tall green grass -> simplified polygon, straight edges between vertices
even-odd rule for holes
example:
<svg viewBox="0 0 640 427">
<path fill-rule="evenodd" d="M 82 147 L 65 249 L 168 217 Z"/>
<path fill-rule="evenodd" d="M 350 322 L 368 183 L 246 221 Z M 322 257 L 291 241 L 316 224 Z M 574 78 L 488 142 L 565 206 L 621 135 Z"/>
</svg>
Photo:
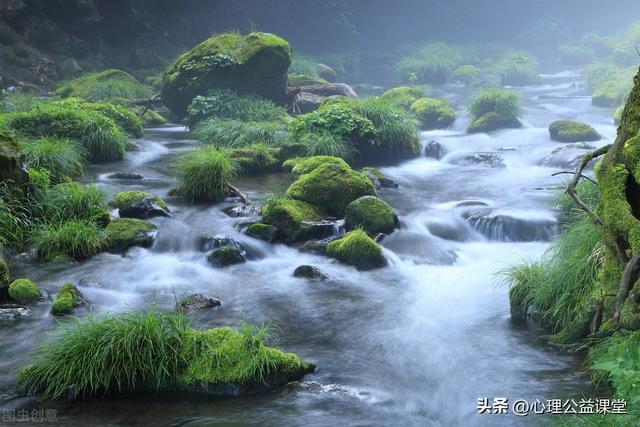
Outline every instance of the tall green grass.
<svg viewBox="0 0 640 427">
<path fill-rule="evenodd" d="M 522 102 L 521 97 L 517 92 L 496 87 L 479 90 L 472 96 L 468 105 L 468 111 L 475 119 L 487 113 L 498 113 L 502 118 L 509 119 L 516 119 L 522 114 Z"/>
<path fill-rule="evenodd" d="M 60 97 L 77 97 L 91 102 L 107 100 L 115 98 L 123 98 L 127 99 L 146 98 L 152 95 L 152 90 L 148 87 L 141 84 L 132 76 L 121 70 L 113 69 L 109 69 L 101 72 L 92 72 L 62 83 L 56 89 L 55 94 Z"/>
<path fill-rule="evenodd" d="M 287 141 L 286 126 L 280 122 L 274 121 L 263 121 L 259 122 L 253 121 L 243 121 L 232 119 L 210 119 L 199 123 L 191 134 L 195 139 L 202 143 L 214 145 L 219 147 L 234 148 L 240 148 L 258 144 L 265 144 L 271 146 L 275 146 L 280 145 Z"/>
<path fill-rule="evenodd" d="M 214 146 L 201 146 L 197 150 L 185 154 L 176 161 L 174 168 L 178 179 L 177 194 L 191 202 L 202 201 L 222 201 L 227 194 L 229 181 L 238 175 L 239 170 L 237 162 L 227 152 L 220 150 Z"/>
<path fill-rule="evenodd" d="M 105 231 L 92 222 L 85 220 L 73 219 L 65 222 L 48 223 L 40 226 L 35 232 L 32 238 L 39 258 L 44 261 L 50 261 L 58 257 L 68 257 L 78 260 L 83 260 L 92 256 L 102 251 L 106 246 L 107 240 Z"/>
<path fill-rule="evenodd" d="M 98 220 L 104 216 L 106 207 L 105 200 L 105 194 L 99 189 L 92 185 L 84 186 L 76 182 L 59 184 L 55 186 L 46 193 L 41 203 L 43 213 L 45 218 L 50 222 L 59 222 L 71 219 L 79 219 L 91 221 Z"/>
<path fill-rule="evenodd" d="M 86 167 L 86 159 L 87 153 L 83 146 L 74 141 L 52 137 L 44 137 L 33 140 L 26 140 L 21 143 L 22 149 L 25 155 L 29 167 L 45 168 L 52 172 L 54 179 L 59 181 L 67 177 L 73 178 L 81 176 L 84 172 Z"/>
</svg>

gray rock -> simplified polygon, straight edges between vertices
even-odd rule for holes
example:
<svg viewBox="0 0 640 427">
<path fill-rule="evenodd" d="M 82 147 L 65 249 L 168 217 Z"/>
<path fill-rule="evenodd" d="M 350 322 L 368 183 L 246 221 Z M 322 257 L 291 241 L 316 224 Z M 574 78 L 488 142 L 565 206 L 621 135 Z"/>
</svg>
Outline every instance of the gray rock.
<svg viewBox="0 0 640 427">
<path fill-rule="evenodd" d="M 129 218 L 146 219 L 160 216 L 161 217 L 169 217 L 169 211 L 158 204 L 155 196 L 148 196 L 132 203 L 125 207 L 121 207 L 119 210 L 120 217 L 125 218 Z"/>
<path fill-rule="evenodd" d="M 303 278 L 314 279 L 325 280 L 330 278 L 330 276 L 321 270 L 317 267 L 310 265 L 301 265 L 294 270 L 293 275 L 294 277 Z"/>
<path fill-rule="evenodd" d="M 178 311 L 185 312 L 193 310 L 204 310 L 221 306 L 221 303 L 218 299 L 206 296 L 202 294 L 192 294 L 180 300 L 177 304 L 176 308 Z"/>
<path fill-rule="evenodd" d="M 16 304 L 10 304 L 0 304 L 0 321 L 11 321 L 15 320 L 19 318 L 27 318 L 30 314 L 30 310 L 26 307 Z"/>
<path fill-rule="evenodd" d="M 109 175 L 108 177 L 109 179 L 120 180 L 140 180 L 144 179 L 144 176 L 138 173 L 130 172 L 117 172 L 119 173 L 114 173 Z"/>
<path fill-rule="evenodd" d="M 426 144 L 425 149 L 425 156 L 428 157 L 438 159 L 438 160 L 442 158 L 445 154 L 444 148 L 443 148 L 441 144 L 435 141 L 431 141 Z"/>
<path fill-rule="evenodd" d="M 310 85 L 304 86 L 300 86 L 299 88 L 301 92 L 305 92 L 323 97 L 342 96 L 352 98 L 356 98 L 357 94 L 352 87 L 344 83 L 328 83 L 324 84 Z"/>
<path fill-rule="evenodd" d="M 506 167 L 503 160 L 501 156 L 495 153 L 485 152 L 476 153 L 465 155 L 459 158 L 453 160 L 452 163 L 459 165 L 468 166 L 483 166 L 491 168 L 502 168 Z"/>
</svg>

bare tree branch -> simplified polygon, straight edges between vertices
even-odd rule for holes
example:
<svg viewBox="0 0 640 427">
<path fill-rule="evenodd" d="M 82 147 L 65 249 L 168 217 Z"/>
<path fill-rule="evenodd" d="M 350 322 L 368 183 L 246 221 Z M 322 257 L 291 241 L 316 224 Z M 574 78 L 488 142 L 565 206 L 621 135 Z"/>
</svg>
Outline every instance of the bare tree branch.
<svg viewBox="0 0 640 427">
<path fill-rule="evenodd" d="M 564 174 L 569 174 L 573 175 L 576 173 L 573 171 L 561 171 L 559 172 L 554 173 L 550 176 L 556 176 Z M 597 184 L 597 182 L 589 177 L 585 175 L 581 175 L 580 178 L 585 179 L 595 184 Z"/>
<path fill-rule="evenodd" d="M 616 299 L 616 306 L 614 315 L 614 319 L 619 323 L 622 307 L 630 291 L 638 276 L 638 269 L 640 266 L 640 254 L 634 254 L 624 269 Z"/>
</svg>

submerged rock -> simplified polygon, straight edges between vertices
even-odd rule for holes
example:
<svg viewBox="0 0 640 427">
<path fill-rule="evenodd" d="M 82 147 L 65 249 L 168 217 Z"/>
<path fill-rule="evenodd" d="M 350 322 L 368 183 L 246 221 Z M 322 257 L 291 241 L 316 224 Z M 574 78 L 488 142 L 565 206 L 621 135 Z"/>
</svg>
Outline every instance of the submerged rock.
<svg viewBox="0 0 640 427">
<path fill-rule="evenodd" d="M 528 212 L 529 211 L 515 212 L 487 209 L 480 209 L 482 210 L 470 211 L 465 215 L 466 219 L 473 228 L 491 240 L 513 242 L 540 241 L 549 241 L 557 233 L 557 227 L 556 220 L 551 216 L 544 213 Z"/>
<path fill-rule="evenodd" d="M 165 201 L 157 195 L 141 191 L 128 191 L 117 194 L 111 205 L 118 209 L 120 217 L 125 218 L 147 219 L 159 216 L 165 217 L 169 217 L 169 209 Z"/>
<path fill-rule="evenodd" d="M 200 294 L 192 294 L 187 296 L 182 299 L 176 304 L 176 308 L 178 311 L 185 312 L 195 310 L 204 310 L 214 308 L 222 305 L 218 299 Z"/>
<path fill-rule="evenodd" d="M 467 166 L 483 166 L 493 168 L 502 168 L 506 167 L 505 163 L 500 155 L 496 153 L 482 152 L 478 153 L 469 154 L 462 156 L 456 159 L 452 160 L 452 163 L 455 164 Z"/>
<path fill-rule="evenodd" d="M 117 180 L 143 180 L 144 176 L 138 173 L 130 172 L 117 172 L 119 173 L 115 173 L 108 175 L 109 180 L 110 179 Z"/>
<path fill-rule="evenodd" d="M 30 310 L 26 307 L 16 304 L 4 303 L 0 305 L 0 321 L 12 321 L 21 318 L 27 318 L 30 314 Z"/>
<path fill-rule="evenodd" d="M 575 170 L 581 161 L 584 155 L 589 151 L 595 149 L 595 146 L 585 142 L 578 143 L 573 143 L 564 145 L 554 150 L 540 162 L 542 166 L 544 166 Z M 592 161 L 585 169 L 590 169 L 594 166 Z"/>
<path fill-rule="evenodd" d="M 212 236 L 204 236 L 200 238 L 198 245 L 199 249 L 203 252 L 207 252 L 216 249 L 224 247 L 230 247 L 238 249 L 241 251 L 243 251 L 242 245 L 236 240 L 230 237 L 221 234 L 217 234 Z"/>
<path fill-rule="evenodd" d="M 301 265 L 296 268 L 293 273 L 293 277 L 303 278 L 325 280 L 330 278 L 329 275 L 318 268 L 318 267 L 310 265 Z"/>
<path fill-rule="evenodd" d="M 221 210 L 227 215 L 234 218 L 241 217 L 253 217 L 259 215 L 259 209 L 253 205 L 241 204 L 243 205 L 231 206 Z"/>
<path fill-rule="evenodd" d="M 425 149 L 425 156 L 427 157 L 434 158 L 438 160 L 445 156 L 445 151 L 441 144 L 435 141 L 431 141 L 426 144 Z"/>
</svg>

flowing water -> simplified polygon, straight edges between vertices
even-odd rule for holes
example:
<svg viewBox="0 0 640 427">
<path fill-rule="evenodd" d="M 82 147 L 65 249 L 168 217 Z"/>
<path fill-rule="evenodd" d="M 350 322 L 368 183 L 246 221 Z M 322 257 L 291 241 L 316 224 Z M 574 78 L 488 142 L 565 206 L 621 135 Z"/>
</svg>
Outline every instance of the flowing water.
<svg viewBox="0 0 640 427">
<path fill-rule="evenodd" d="M 362 273 L 324 257 L 303 253 L 283 245 L 273 245 L 244 236 L 236 227 L 247 218 L 231 218 L 220 210 L 235 203 L 188 207 L 166 196 L 173 183 L 170 166 L 177 155 L 194 147 L 180 126 L 148 129 L 138 152 L 128 153 L 127 161 L 94 167 L 87 178 L 110 194 L 125 190 L 142 189 L 168 198 L 173 216 L 153 220 L 159 227 L 158 239 L 152 249 L 133 249 L 124 256 L 103 254 L 81 264 L 41 267 L 24 261 L 18 271 L 39 281 L 53 294 L 65 282 L 76 282 L 96 313 L 151 307 L 173 308 L 176 299 L 191 293 L 203 293 L 221 299 L 222 307 L 193 315 L 196 326 L 238 325 L 243 319 L 255 323 L 270 322 L 278 328 L 279 346 L 319 365 L 317 371 L 298 384 L 281 391 L 236 399 L 221 400 L 129 398 L 104 401 L 47 403 L 14 395 L 15 376 L 35 346 L 48 340 L 57 324 L 45 305 L 32 307 L 30 318 L 5 324 L 0 329 L 0 407 L 5 408 L 56 408 L 57 419 L 67 426 L 114 425 L 217 425 L 310 426 L 421 425 L 446 426 L 489 425 L 531 425 L 538 421 L 532 416 L 520 418 L 502 415 L 476 415 L 477 398 L 505 397 L 530 399 L 577 398 L 589 391 L 587 379 L 579 373 L 580 359 L 548 349 L 540 338 L 540 331 L 514 326 L 510 320 L 507 290 L 494 273 L 523 258 L 540 256 L 556 231 L 553 194 L 567 177 L 551 177 L 584 150 L 550 153 L 567 145 L 549 141 L 547 126 L 553 119 L 568 118 L 589 122 L 606 137 L 596 145 L 608 143 L 616 136 L 611 111 L 592 107 L 575 73 L 545 74 L 543 86 L 519 89 L 525 100 L 524 128 L 469 136 L 463 132 L 469 121 L 463 106 L 470 91 L 449 85 L 444 94 L 457 107 L 460 116 L 452 130 L 423 133 L 423 144 L 436 139 L 446 151 L 440 161 L 425 156 L 382 170 L 401 186 L 379 193 L 397 210 L 403 227 L 383 241 L 390 266 L 380 270 Z M 245 244 L 251 258 L 248 263 L 224 269 L 210 268 L 196 242 L 204 234 L 225 234 Z M 236 182 L 257 204 L 269 194 L 283 192 L 293 179 L 285 173 L 246 179 Z M 309 281 L 292 277 L 292 271 L 300 264 L 314 264 L 332 276 L 330 281 Z M 132 170 L 146 176 L 141 182 L 108 179 L 109 173 Z"/>
</svg>

